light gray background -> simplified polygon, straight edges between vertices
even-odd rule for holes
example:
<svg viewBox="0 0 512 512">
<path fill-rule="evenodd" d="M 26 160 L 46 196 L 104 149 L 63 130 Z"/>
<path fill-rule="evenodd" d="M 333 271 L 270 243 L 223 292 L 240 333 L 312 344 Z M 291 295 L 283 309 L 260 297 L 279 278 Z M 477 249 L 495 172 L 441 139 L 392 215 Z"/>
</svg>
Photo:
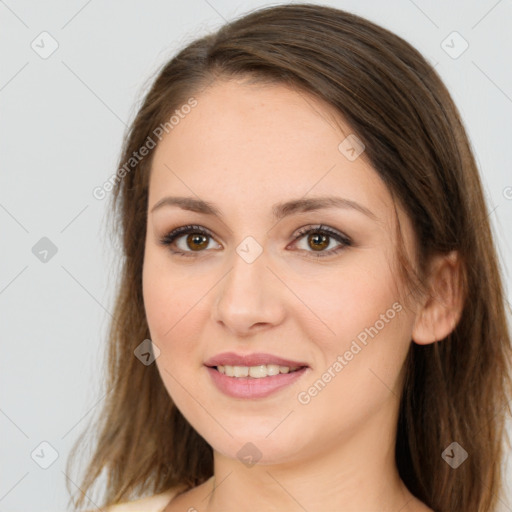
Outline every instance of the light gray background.
<svg viewBox="0 0 512 512">
<path fill-rule="evenodd" d="M 262 1 L 193 0 L 181 1 L 69 1 L 27 2 L 0 0 L 0 76 L 1 128 L 0 221 L 1 231 L 0 300 L 2 334 L 0 368 L 0 511 L 55 511 L 67 509 L 65 462 L 71 445 L 102 402 L 100 375 L 107 326 L 112 308 L 115 253 L 104 231 L 107 201 L 96 200 L 91 192 L 115 172 L 123 133 L 147 87 L 149 79 L 177 48 L 194 38 L 251 9 L 268 4 Z M 511 261 L 512 219 L 512 93 L 511 38 L 512 6 L 511 0 L 459 1 L 396 0 L 386 1 L 339 0 L 322 2 L 357 13 L 397 33 L 418 48 L 441 74 L 463 116 L 479 164 L 502 262 Z M 42 237 L 50 238 L 58 252 L 44 264 L 31 251 Z M 59 46 L 49 58 L 43 58 L 30 47 L 33 41 L 40 53 L 51 49 L 51 38 L 39 35 L 46 30 Z M 59 455 L 49 469 L 43 469 L 30 457 L 49 464 L 52 450 L 39 444 L 46 440 Z M 462 50 L 462 41 L 448 35 L 456 30 L 470 45 L 457 59 L 449 56 Z M 512 475 L 509 458 L 507 493 L 512 493 Z M 504 277 L 510 300 L 510 273 Z M 501 509 L 512 510 L 510 502 Z"/>
</svg>

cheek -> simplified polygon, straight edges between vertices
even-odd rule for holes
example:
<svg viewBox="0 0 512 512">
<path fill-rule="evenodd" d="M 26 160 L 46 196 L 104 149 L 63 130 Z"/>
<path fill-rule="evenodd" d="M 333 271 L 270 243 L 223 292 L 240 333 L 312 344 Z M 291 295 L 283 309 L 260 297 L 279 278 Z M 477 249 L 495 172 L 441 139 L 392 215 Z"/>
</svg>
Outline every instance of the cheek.
<svg viewBox="0 0 512 512">
<path fill-rule="evenodd" d="M 198 291 L 188 280 L 180 279 L 176 273 L 170 274 L 168 262 L 166 266 L 165 258 L 151 249 L 146 252 L 142 278 L 143 298 L 147 321 L 152 340 L 160 348 L 162 356 L 165 360 L 170 351 L 177 350 L 189 351 L 192 345 L 188 343 L 176 343 L 180 340 L 194 339 L 194 326 L 198 323 L 190 322 L 188 318 L 200 312 Z"/>
<path fill-rule="evenodd" d="M 313 280 L 304 287 L 301 297 L 323 322 L 319 329 L 317 319 L 312 315 L 308 315 L 302 326 L 320 350 L 321 357 L 318 366 L 307 385 L 313 385 L 321 379 L 317 387 L 320 391 L 311 391 L 319 411 L 333 403 L 343 403 L 346 408 L 364 415 L 364 409 L 370 411 L 388 398 L 392 392 L 399 394 L 398 386 L 401 368 L 410 345 L 411 319 L 400 299 L 395 278 L 387 261 L 383 258 L 359 259 L 358 263 L 350 266 L 350 271 L 346 270 L 333 273 L 329 280 Z M 306 385 L 303 391 L 307 392 Z"/>
<path fill-rule="evenodd" d="M 186 280 L 180 279 L 176 273 L 170 274 L 168 266 L 159 262 L 159 255 L 148 254 L 143 271 L 143 296 L 147 320 L 151 339 L 161 352 L 155 362 L 167 392 L 177 406 L 187 417 L 194 416 L 194 402 L 191 403 L 189 394 L 198 395 L 195 385 L 195 375 L 192 375 L 193 365 L 201 366 L 196 354 L 197 348 L 192 340 L 201 339 L 201 323 L 198 318 L 204 311 L 199 300 L 203 293 Z"/>
<path fill-rule="evenodd" d="M 390 320 L 381 331 L 390 331 L 390 326 L 396 316 L 393 304 L 399 301 L 399 293 L 388 263 L 384 257 L 375 257 L 370 253 L 356 255 L 340 269 L 331 269 L 327 272 L 318 273 L 314 276 L 308 276 L 308 280 L 296 281 L 294 285 L 299 292 L 300 298 L 310 311 L 303 320 L 312 326 L 321 320 L 322 326 L 316 330 L 315 342 L 323 347 L 328 353 L 338 353 L 360 333 L 374 325 L 384 314 L 384 320 Z M 381 327 L 380 321 L 377 327 Z"/>
</svg>

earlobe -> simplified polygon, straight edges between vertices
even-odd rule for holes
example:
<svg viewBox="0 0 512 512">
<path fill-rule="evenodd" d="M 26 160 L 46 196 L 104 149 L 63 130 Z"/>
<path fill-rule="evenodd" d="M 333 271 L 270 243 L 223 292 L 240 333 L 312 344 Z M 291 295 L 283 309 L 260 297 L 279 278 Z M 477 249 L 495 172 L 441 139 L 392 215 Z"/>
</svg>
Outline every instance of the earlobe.
<svg viewBox="0 0 512 512">
<path fill-rule="evenodd" d="M 413 341 L 419 344 L 429 344 L 446 338 L 455 328 L 460 318 L 464 301 L 461 281 L 462 265 L 457 252 L 453 251 L 447 254 L 434 256 L 431 262 L 429 278 L 429 292 L 418 313 L 413 327 L 412 336 Z"/>
</svg>

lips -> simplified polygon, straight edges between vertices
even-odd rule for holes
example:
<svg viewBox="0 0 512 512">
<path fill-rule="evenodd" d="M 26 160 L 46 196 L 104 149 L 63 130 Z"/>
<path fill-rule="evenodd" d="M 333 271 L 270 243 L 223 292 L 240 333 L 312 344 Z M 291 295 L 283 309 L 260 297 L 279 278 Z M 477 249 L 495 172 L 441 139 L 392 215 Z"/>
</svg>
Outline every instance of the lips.
<svg viewBox="0 0 512 512">
<path fill-rule="evenodd" d="M 227 366 L 249 366 L 247 367 L 262 365 L 276 365 L 290 367 L 297 367 L 301 368 L 310 366 L 307 363 L 299 361 L 284 358 L 266 353 L 256 353 L 243 355 L 232 352 L 224 352 L 210 358 L 204 363 L 206 367 Z"/>
</svg>

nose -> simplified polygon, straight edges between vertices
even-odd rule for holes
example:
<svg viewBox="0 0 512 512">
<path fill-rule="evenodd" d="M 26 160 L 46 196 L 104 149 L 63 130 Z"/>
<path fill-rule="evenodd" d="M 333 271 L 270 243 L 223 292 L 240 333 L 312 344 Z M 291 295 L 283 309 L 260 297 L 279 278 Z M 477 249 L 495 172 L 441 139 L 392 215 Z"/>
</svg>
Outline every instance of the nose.
<svg viewBox="0 0 512 512">
<path fill-rule="evenodd" d="M 248 336 L 254 333 L 277 326 L 283 321 L 285 314 L 285 309 L 282 295 L 285 291 L 285 287 L 270 268 L 264 251 L 254 262 L 246 262 L 238 253 L 234 253 L 232 267 L 215 289 L 217 294 L 212 311 L 213 320 L 238 337 Z"/>
</svg>

